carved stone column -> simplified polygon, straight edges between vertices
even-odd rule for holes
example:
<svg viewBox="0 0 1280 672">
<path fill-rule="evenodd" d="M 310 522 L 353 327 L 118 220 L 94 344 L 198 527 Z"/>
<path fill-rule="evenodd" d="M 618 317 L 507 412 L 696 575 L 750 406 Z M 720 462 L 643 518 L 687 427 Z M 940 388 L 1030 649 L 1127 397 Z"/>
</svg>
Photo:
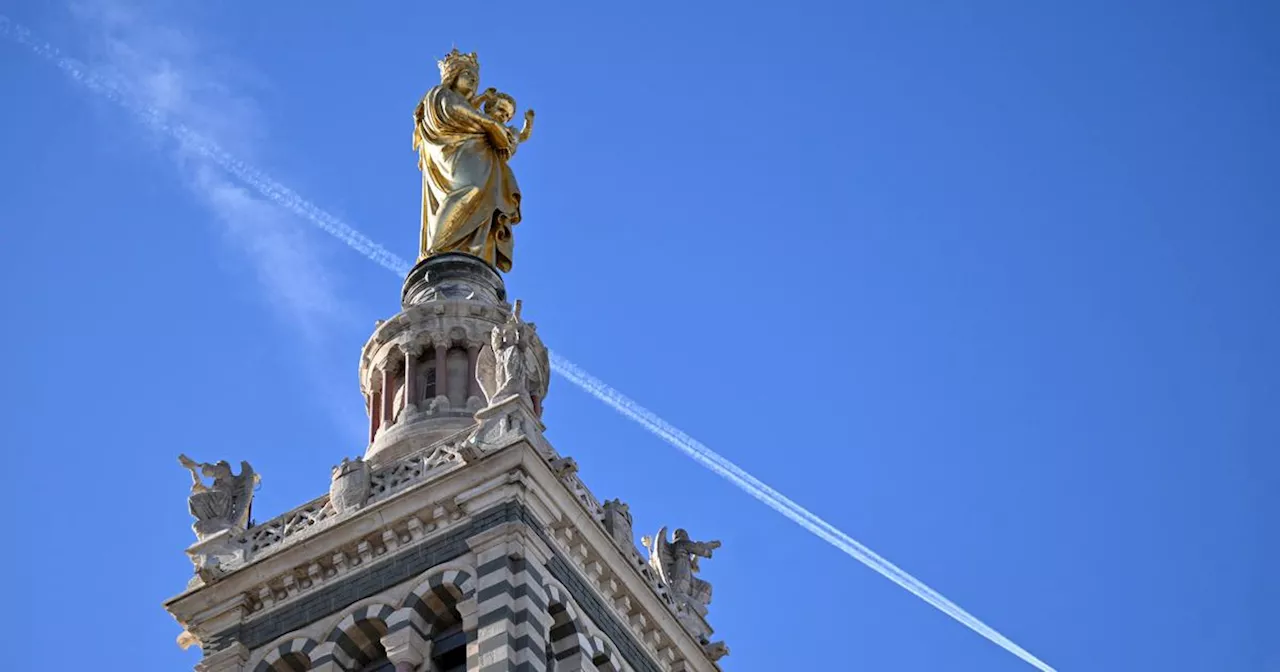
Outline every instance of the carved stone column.
<svg viewBox="0 0 1280 672">
<path fill-rule="evenodd" d="M 418 360 L 423 351 L 416 345 L 409 345 L 404 348 L 405 355 L 404 408 L 407 409 L 410 404 L 417 404 L 419 400 L 418 377 Z"/>
<path fill-rule="evenodd" d="M 308 669 L 312 672 L 347 672 L 348 668 L 349 656 L 341 650 L 336 642 L 326 641 L 317 646 L 311 653 L 312 666 Z"/>
<path fill-rule="evenodd" d="M 435 351 L 436 369 L 435 373 L 436 381 L 436 388 L 435 392 L 437 397 L 448 397 L 448 391 L 447 387 L 448 383 L 447 368 L 446 362 L 447 358 L 448 346 L 442 338 L 435 341 Z"/>
<path fill-rule="evenodd" d="M 400 610 L 388 623 L 388 633 L 380 639 L 389 661 L 395 665 L 395 672 L 415 672 L 429 669 L 429 665 L 423 665 L 430 660 L 432 643 L 423 633 L 428 627 L 420 616 L 410 610 Z"/>
<path fill-rule="evenodd" d="M 381 398 L 382 404 L 381 413 L 382 415 L 381 426 L 386 427 L 390 425 L 394 417 L 394 390 L 392 387 L 393 376 L 389 366 L 385 366 L 382 370 Z"/>
<path fill-rule="evenodd" d="M 481 349 L 479 345 L 470 344 L 467 346 L 468 360 L 468 387 L 466 395 L 468 401 L 472 398 L 483 398 L 477 378 L 477 372 L 478 356 Z"/>
<path fill-rule="evenodd" d="M 379 389 L 375 387 L 368 397 L 367 401 L 369 417 L 369 440 L 372 444 L 380 427 L 381 409 L 381 394 Z"/>
</svg>

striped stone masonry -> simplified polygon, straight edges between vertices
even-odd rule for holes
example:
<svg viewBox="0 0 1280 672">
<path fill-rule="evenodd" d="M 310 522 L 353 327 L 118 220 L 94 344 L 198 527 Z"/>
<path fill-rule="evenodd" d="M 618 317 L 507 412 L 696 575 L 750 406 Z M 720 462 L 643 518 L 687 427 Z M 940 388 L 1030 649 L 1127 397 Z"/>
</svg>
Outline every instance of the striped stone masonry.
<svg viewBox="0 0 1280 672">
<path fill-rule="evenodd" d="M 474 638 L 468 641 L 468 669 L 496 672 L 511 670 L 541 672 L 547 668 L 546 653 L 550 622 L 548 613 L 545 574 L 540 568 L 551 553 L 530 526 L 518 521 L 496 526 L 468 540 L 476 558 L 478 578 L 476 627 Z"/>
<path fill-rule="evenodd" d="M 312 670 L 348 672 L 385 656 L 398 672 L 418 670 L 432 657 L 431 638 L 451 627 L 465 630 L 467 670 L 630 670 L 650 672 L 677 669 L 715 671 L 694 637 L 680 625 L 663 590 L 647 574 L 633 544 L 627 549 L 600 524 L 594 499 L 573 473 L 557 473 L 537 449 L 518 441 L 474 463 L 427 478 L 412 472 L 353 515 L 334 516 L 334 521 L 254 560 L 210 585 L 194 587 L 168 604 L 206 651 L 200 669 L 206 672 Z M 383 594 L 396 596 L 373 605 L 368 599 Z M 225 599 L 225 607 L 193 607 Z M 198 614 L 220 614 L 206 625 Z M 214 622 L 229 624 L 211 631 Z"/>
</svg>

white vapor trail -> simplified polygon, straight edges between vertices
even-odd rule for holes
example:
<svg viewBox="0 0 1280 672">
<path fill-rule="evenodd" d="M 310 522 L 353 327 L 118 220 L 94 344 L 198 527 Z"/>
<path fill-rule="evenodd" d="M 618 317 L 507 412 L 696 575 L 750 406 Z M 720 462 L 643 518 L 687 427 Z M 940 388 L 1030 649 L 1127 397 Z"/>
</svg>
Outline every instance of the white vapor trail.
<svg viewBox="0 0 1280 672">
<path fill-rule="evenodd" d="M 1053 672 L 1053 668 L 914 577 L 756 478 L 728 460 L 566 359 L 553 352 L 550 359 L 553 370 L 591 395 L 637 423 L 699 463 L 732 483 L 753 497 L 969 628 L 1033 666 L 1045 672 Z"/>
<path fill-rule="evenodd" d="M 787 518 L 1042 672 L 1054 672 L 1054 669 L 914 577 L 689 436 L 558 354 L 551 353 L 552 369 L 561 376 L 630 419 Z M 218 144 L 171 119 L 157 109 L 139 102 L 113 83 L 72 58 L 66 57 L 53 45 L 35 38 L 28 29 L 0 14 L 0 35 L 24 46 L 37 55 L 49 60 L 76 82 L 131 112 L 142 124 L 166 134 L 186 148 L 211 161 L 270 200 L 305 219 L 380 266 L 403 277 L 412 265 L 262 172 L 227 153 Z"/>
<path fill-rule="evenodd" d="M 0 35 L 25 46 L 34 53 L 52 62 L 73 80 L 130 112 L 143 124 L 169 136 L 185 148 L 209 160 L 248 185 L 276 204 L 302 217 L 377 264 L 401 275 L 408 274 L 411 264 L 370 239 L 257 169 L 232 156 L 214 141 L 195 132 L 179 121 L 167 119 L 167 115 L 155 107 L 140 103 L 109 79 L 94 72 L 82 63 L 64 55 L 52 44 L 35 38 L 29 29 L 0 14 Z"/>
</svg>

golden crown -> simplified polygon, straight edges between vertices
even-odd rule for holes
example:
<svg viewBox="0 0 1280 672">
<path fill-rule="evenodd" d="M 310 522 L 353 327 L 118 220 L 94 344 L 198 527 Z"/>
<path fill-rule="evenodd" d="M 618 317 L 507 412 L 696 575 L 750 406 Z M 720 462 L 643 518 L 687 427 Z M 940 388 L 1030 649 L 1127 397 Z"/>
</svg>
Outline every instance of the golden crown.
<svg viewBox="0 0 1280 672">
<path fill-rule="evenodd" d="M 479 65 L 475 51 L 465 55 L 455 48 L 438 63 L 442 82 L 447 81 L 463 70 L 470 70 L 478 78 L 479 72 Z"/>
</svg>

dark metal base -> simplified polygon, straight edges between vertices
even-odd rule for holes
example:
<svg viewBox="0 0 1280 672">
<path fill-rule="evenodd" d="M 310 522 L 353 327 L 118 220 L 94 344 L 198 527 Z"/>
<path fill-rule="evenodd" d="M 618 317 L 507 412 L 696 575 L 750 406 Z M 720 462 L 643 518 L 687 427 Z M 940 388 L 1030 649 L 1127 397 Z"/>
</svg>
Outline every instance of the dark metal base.
<svg viewBox="0 0 1280 672">
<path fill-rule="evenodd" d="M 446 253 L 427 258 L 417 263 L 408 273 L 402 291 L 402 307 L 406 308 L 427 301 L 442 299 L 457 299 L 486 300 L 492 303 L 500 303 L 506 300 L 505 284 L 499 273 L 480 258 L 461 253 Z"/>
</svg>

